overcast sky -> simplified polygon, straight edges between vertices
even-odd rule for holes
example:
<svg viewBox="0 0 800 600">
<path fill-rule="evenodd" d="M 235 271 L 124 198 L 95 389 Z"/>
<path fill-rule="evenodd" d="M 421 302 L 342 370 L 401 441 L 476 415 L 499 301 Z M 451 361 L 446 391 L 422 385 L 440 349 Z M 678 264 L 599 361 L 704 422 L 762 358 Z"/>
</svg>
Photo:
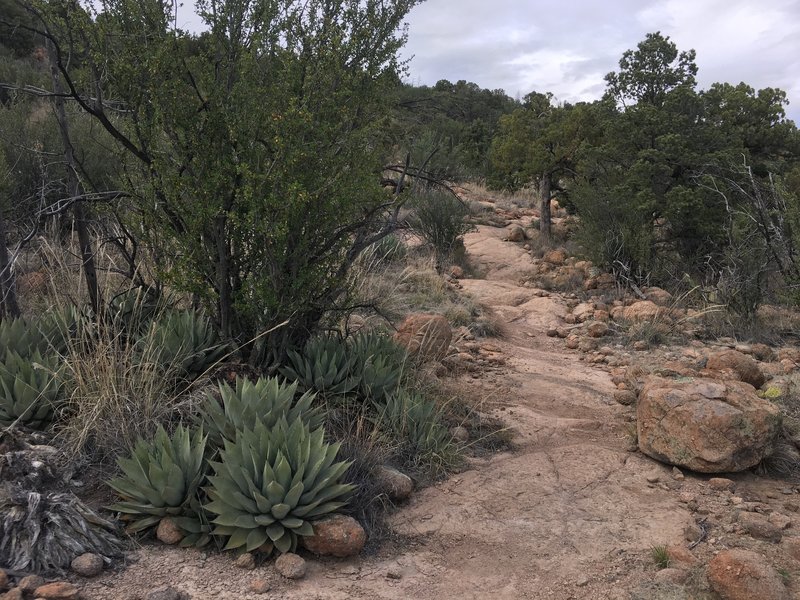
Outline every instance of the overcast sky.
<svg viewBox="0 0 800 600">
<path fill-rule="evenodd" d="M 488 89 L 503 88 L 510 96 L 523 96 L 531 91 L 553 92 L 560 101 L 593 100 L 603 95 L 605 74 L 617 68 L 621 53 L 636 46 L 648 32 L 660 31 L 669 36 L 681 50 L 696 49 L 699 85 L 702 89 L 716 81 L 745 82 L 755 88 L 778 87 L 788 92 L 791 103 L 787 109 L 788 116 L 800 124 L 800 0 L 427 0 L 409 14 L 409 38 L 404 54 L 411 59 L 409 78 L 415 84 L 433 84 L 440 79 L 472 81 Z"/>
</svg>

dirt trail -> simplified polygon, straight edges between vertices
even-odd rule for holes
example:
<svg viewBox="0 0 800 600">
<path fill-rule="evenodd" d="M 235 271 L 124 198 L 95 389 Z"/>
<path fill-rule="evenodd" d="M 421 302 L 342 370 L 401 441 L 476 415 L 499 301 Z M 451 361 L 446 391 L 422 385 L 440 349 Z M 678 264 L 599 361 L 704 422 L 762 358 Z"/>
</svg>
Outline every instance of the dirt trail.
<svg viewBox="0 0 800 600">
<path fill-rule="evenodd" d="M 423 491 L 393 517 L 392 525 L 402 538 L 399 551 L 389 546 L 374 556 L 343 562 L 310 560 L 307 578 L 289 584 L 279 579 L 270 565 L 251 573 L 232 568 L 230 558 L 163 548 L 150 548 L 120 576 L 108 576 L 90 587 L 89 598 L 133 598 L 130 583 L 138 579 L 146 589 L 169 583 L 192 594 L 192 598 L 389 599 L 512 599 L 629 598 L 629 590 L 652 577 L 654 570 L 649 554 L 650 546 L 683 540 L 683 526 L 695 521 L 675 492 L 647 485 L 646 477 L 659 469 L 667 480 L 669 471 L 637 453 L 627 452 L 626 414 L 632 411 L 611 401 L 613 386 L 606 372 L 594 369 L 544 332 L 567 308 L 560 296 L 538 297 L 535 290 L 518 283 L 531 266 L 530 256 L 518 245 L 503 241 L 506 230 L 482 226 L 464 240 L 471 262 L 484 278 L 461 281 L 466 291 L 495 310 L 505 324 L 508 335 L 492 341 L 508 359 L 506 372 L 476 379 L 464 374 L 464 380 L 516 432 L 515 451 L 473 461 L 468 470 Z M 271 580 L 274 589 L 266 595 L 247 596 L 246 585 L 254 576 Z"/>
</svg>

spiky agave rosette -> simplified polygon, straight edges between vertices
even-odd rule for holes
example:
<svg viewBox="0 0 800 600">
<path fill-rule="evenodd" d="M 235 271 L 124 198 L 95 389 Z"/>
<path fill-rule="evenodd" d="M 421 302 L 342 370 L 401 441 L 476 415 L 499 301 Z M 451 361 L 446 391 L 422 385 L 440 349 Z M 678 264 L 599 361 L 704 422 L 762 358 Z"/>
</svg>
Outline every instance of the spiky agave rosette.
<svg viewBox="0 0 800 600">
<path fill-rule="evenodd" d="M 207 529 L 201 523 L 202 510 L 197 499 L 197 493 L 206 476 L 207 464 L 204 456 L 207 438 L 201 428 L 192 433 L 189 429 L 179 426 L 171 437 L 160 427 L 151 443 L 142 439 L 138 441 L 130 458 L 122 458 L 117 461 L 124 475 L 112 480 L 108 483 L 123 499 L 108 508 L 125 514 L 130 522 L 127 528 L 129 532 L 138 532 L 157 525 L 161 519 L 168 516 L 175 517 L 178 525 L 188 534 L 182 545 L 201 545 L 210 539 Z"/>
<path fill-rule="evenodd" d="M 204 507 L 215 516 L 213 534 L 227 537 L 226 549 L 258 550 L 269 553 L 274 548 L 283 553 L 296 549 L 299 536 L 313 536 L 312 521 L 344 506 L 354 486 L 338 482 L 351 463 L 335 461 L 340 444 L 325 444 L 323 428 L 310 430 L 308 425 L 298 418 L 290 424 L 282 419 L 272 429 L 261 423 L 238 433 L 234 441 L 225 440 L 225 448 L 221 452 L 221 462 L 211 462 L 215 475 L 207 477 L 210 485 L 206 490 L 211 502 Z"/>
</svg>

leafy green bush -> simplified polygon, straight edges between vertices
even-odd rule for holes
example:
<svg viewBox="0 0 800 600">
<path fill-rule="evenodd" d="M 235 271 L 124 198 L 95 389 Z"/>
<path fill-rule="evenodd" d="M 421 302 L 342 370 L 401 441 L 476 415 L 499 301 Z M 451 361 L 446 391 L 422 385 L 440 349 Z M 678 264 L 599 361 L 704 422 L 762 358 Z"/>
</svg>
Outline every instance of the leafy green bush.
<svg viewBox="0 0 800 600">
<path fill-rule="evenodd" d="M 244 378 L 237 379 L 235 389 L 224 383 L 219 384 L 220 401 L 209 394 L 201 411 L 202 417 L 213 445 L 222 446 L 223 438 L 233 442 L 238 431 L 253 427 L 260 422 L 268 428 L 274 427 L 281 418 L 291 422 L 299 419 L 308 424 L 312 430 L 321 426 L 325 416 L 320 409 L 312 406 L 316 394 L 307 392 L 296 400 L 298 383 L 284 384 L 274 378 L 261 378 L 254 383 Z"/>
<path fill-rule="evenodd" d="M 154 357 L 162 365 L 176 371 L 176 376 L 181 379 L 192 381 L 203 374 L 226 354 L 228 348 L 220 340 L 208 319 L 191 310 L 169 312 L 151 324 L 152 331 L 137 342 L 143 355 Z"/>
<path fill-rule="evenodd" d="M 213 533 L 227 538 L 225 549 L 243 548 L 247 551 L 259 550 L 269 552 L 274 548 L 283 553 L 295 550 L 299 536 L 313 536 L 312 520 L 343 507 L 354 486 L 338 483 L 350 463 L 335 461 L 340 445 L 325 443 L 323 428 L 312 430 L 299 418 L 290 425 L 282 418 L 272 429 L 258 422 L 254 428 L 238 432 L 235 441 L 225 440 L 225 449 L 221 451 L 221 462 L 211 462 L 215 475 L 209 477 L 208 495 L 212 501 L 204 507 L 215 515 Z"/>
<path fill-rule="evenodd" d="M 437 258 L 437 263 L 440 267 L 452 256 L 458 245 L 463 243 L 462 236 L 473 229 L 472 225 L 466 221 L 470 211 L 468 206 L 458 198 L 451 194 L 437 191 L 431 191 L 415 196 L 408 205 L 413 209 L 413 213 L 408 220 L 408 224 L 411 229 L 433 247 Z"/>
<path fill-rule="evenodd" d="M 7 350 L 4 357 L 0 362 L 0 425 L 7 426 L 17 422 L 34 429 L 43 429 L 52 421 L 59 397 L 60 385 L 56 375 L 57 363 L 54 359 L 43 358 L 37 349 L 24 356 L 13 350 Z"/>
<path fill-rule="evenodd" d="M 201 428 L 193 432 L 180 425 L 171 436 L 160 426 L 152 441 L 138 440 L 131 457 L 117 459 L 124 476 L 113 479 L 108 483 L 123 499 L 109 508 L 127 515 L 131 521 L 128 531 L 137 532 L 157 525 L 161 519 L 167 516 L 175 517 L 179 526 L 190 534 L 182 541 L 183 545 L 201 545 L 211 539 L 199 520 L 197 493 L 206 476 L 207 465 L 205 455 L 207 437 Z"/>
</svg>

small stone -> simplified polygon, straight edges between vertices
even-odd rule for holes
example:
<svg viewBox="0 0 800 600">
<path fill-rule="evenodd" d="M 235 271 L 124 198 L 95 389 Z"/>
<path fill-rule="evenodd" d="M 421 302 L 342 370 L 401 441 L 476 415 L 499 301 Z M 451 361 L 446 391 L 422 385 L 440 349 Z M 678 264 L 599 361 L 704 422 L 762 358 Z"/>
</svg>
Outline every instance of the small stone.
<svg viewBox="0 0 800 600">
<path fill-rule="evenodd" d="M 182 600 L 182 594 L 174 588 L 170 586 L 161 586 L 163 587 L 156 588 L 148 592 L 145 596 L 145 600 Z"/>
<path fill-rule="evenodd" d="M 260 578 L 250 581 L 248 588 L 251 593 L 258 594 L 265 594 L 271 590 L 271 584 L 267 580 Z"/>
<path fill-rule="evenodd" d="M 656 472 L 652 473 L 651 473 L 646 476 L 646 481 L 649 483 L 658 483 L 660 479 L 660 474 Z"/>
<path fill-rule="evenodd" d="M 26 593 L 31 593 L 46 583 L 43 577 L 36 575 L 29 575 L 19 580 L 17 587 L 21 590 Z"/>
<path fill-rule="evenodd" d="M 590 581 L 589 577 L 585 575 L 582 575 L 576 580 L 575 585 L 578 587 L 583 587 L 587 586 L 590 582 Z"/>
<path fill-rule="evenodd" d="M 800 562 L 800 537 L 792 537 L 790 538 L 784 538 L 782 544 L 787 554 L 795 560 Z"/>
<path fill-rule="evenodd" d="M 682 545 L 676 544 L 670 544 L 665 548 L 670 559 L 670 563 L 673 564 L 679 563 L 688 566 L 692 566 L 698 561 L 691 552 L 687 548 Z"/>
<path fill-rule="evenodd" d="M 646 342 L 639 340 L 641 341 L 638 341 L 634 342 L 633 346 L 634 350 L 639 351 L 644 351 L 648 350 L 649 346 Z"/>
<path fill-rule="evenodd" d="M 234 561 L 234 565 L 238 568 L 246 570 L 251 570 L 255 569 L 256 565 L 255 558 L 253 554 L 248 552 L 241 555 Z"/>
<path fill-rule="evenodd" d="M 467 428 L 462 426 L 456 426 L 452 428 L 451 427 L 450 432 L 454 440 L 461 443 L 465 443 L 469 440 L 470 436 L 469 432 Z"/>
<path fill-rule="evenodd" d="M 383 465 L 377 469 L 377 478 L 388 496 L 391 500 L 398 501 L 405 500 L 411 496 L 415 487 L 412 479 L 407 475 L 394 468 L 387 465 Z"/>
<path fill-rule="evenodd" d="M 756 513 L 746 512 L 739 513 L 738 522 L 750 536 L 775 543 L 780 542 L 782 535 L 781 530 L 762 515 Z"/>
<path fill-rule="evenodd" d="M 629 390 L 625 389 L 618 389 L 613 392 L 613 397 L 616 402 L 622 405 L 628 406 L 634 404 L 636 401 L 636 397 L 635 393 Z"/>
<path fill-rule="evenodd" d="M 680 585 L 684 584 L 688 580 L 689 572 L 683 569 L 670 567 L 670 568 L 661 569 L 654 575 L 654 579 L 656 582 L 669 583 Z"/>
<path fill-rule="evenodd" d="M 608 334 L 609 329 L 608 325 L 604 322 L 600 321 L 595 321 L 590 323 L 588 327 L 588 333 L 590 337 L 595 338 L 599 338 L 604 336 Z"/>
<path fill-rule="evenodd" d="M 275 568 L 282 576 L 288 579 L 299 579 L 305 576 L 306 570 L 306 563 L 303 558 L 296 554 L 290 553 L 280 555 L 275 563 Z"/>
<path fill-rule="evenodd" d="M 173 545 L 179 543 L 184 538 L 184 534 L 173 519 L 169 517 L 165 517 L 160 520 L 156 533 L 157 539 L 163 543 L 169 545 Z"/>
<path fill-rule="evenodd" d="M 687 542 L 691 542 L 693 543 L 699 540 L 702 536 L 702 530 L 697 523 L 690 523 L 685 526 L 683 530 L 684 538 Z"/>
<path fill-rule="evenodd" d="M 551 327 L 547 329 L 546 333 L 547 337 L 558 337 L 559 332 L 557 327 Z"/>
<path fill-rule="evenodd" d="M 74 559 L 71 563 L 71 567 L 74 572 L 84 577 L 94 577 L 98 575 L 102 572 L 104 565 L 103 559 L 100 555 L 92 553 L 84 553 Z"/>
<path fill-rule="evenodd" d="M 800 504 L 799 504 L 795 502 L 787 502 L 782 506 L 788 511 L 793 512 L 795 513 L 800 512 Z"/>
<path fill-rule="evenodd" d="M 735 482 L 729 479 L 725 478 L 719 478 L 715 477 L 708 480 L 708 483 L 711 488 L 718 491 L 734 491 L 736 486 Z"/>
<path fill-rule="evenodd" d="M 397 567 L 392 567 L 387 570 L 386 577 L 389 579 L 398 580 L 402 578 L 402 573 Z"/>
<path fill-rule="evenodd" d="M 79 598 L 79 591 L 77 587 L 70 583 L 62 581 L 42 585 L 35 590 L 34 595 L 39 598 L 43 598 L 47 600 L 71 600 Z"/>
<path fill-rule="evenodd" d="M 684 474 L 677 467 L 673 467 L 672 474 L 673 479 L 677 481 L 683 481 L 685 478 Z"/>
<path fill-rule="evenodd" d="M 770 523 L 771 523 L 780 529 L 785 530 L 789 528 L 792 524 L 792 520 L 787 516 L 776 512 L 771 513 L 768 519 Z"/>
<path fill-rule="evenodd" d="M 360 553 L 366 542 L 366 533 L 362 526 L 356 520 L 351 517 L 339 514 L 333 514 L 313 522 L 314 535 L 303 537 L 303 543 L 305 548 L 317 555 L 343 557 L 355 556 Z"/>
</svg>

